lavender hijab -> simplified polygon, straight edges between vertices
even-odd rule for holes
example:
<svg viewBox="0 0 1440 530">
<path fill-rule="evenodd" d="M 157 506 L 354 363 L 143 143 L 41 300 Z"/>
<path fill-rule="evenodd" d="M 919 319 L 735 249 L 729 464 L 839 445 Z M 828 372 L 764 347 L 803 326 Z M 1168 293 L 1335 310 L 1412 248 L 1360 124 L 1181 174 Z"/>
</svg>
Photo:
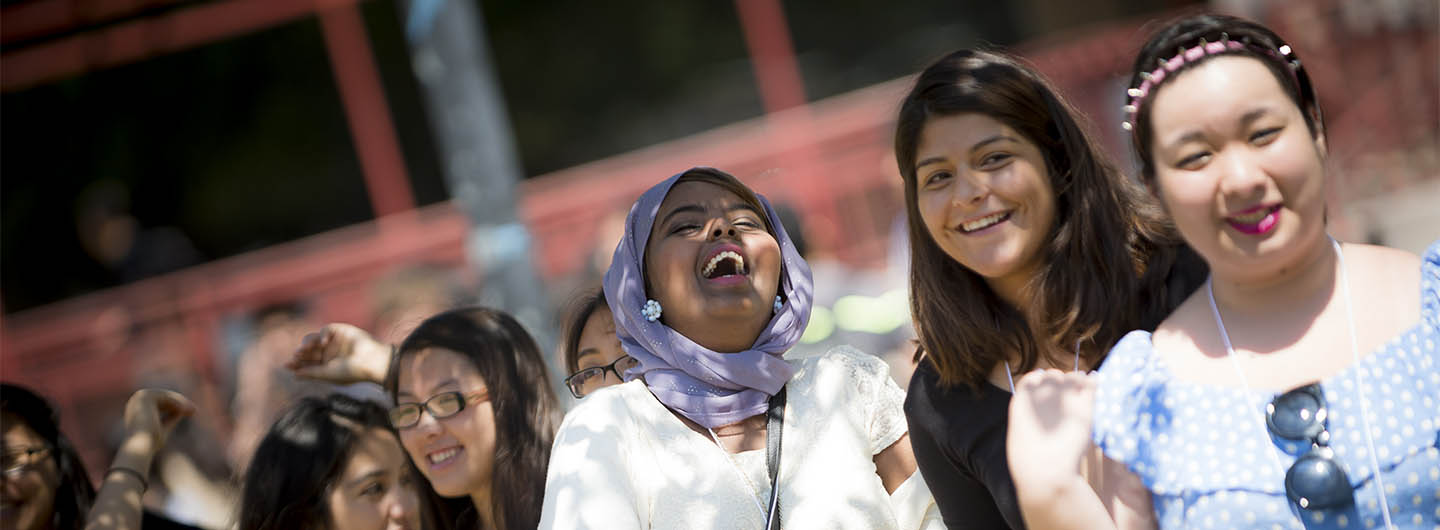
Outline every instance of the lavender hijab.
<svg viewBox="0 0 1440 530">
<path fill-rule="evenodd" d="M 781 356 L 799 340 L 808 322 L 813 298 L 811 272 L 786 233 L 774 209 L 763 196 L 755 194 L 769 220 L 783 257 L 779 290 L 784 302 L 748 350 L 736 353 L 718 353 L 697 344 L 659 321 L 647 321 L 641 313 L 646 300 L 644 261 L 646 245 L 661 204 L 674 184 L 686 173 L 704 172 L 734 179 L 727 174 L 710 168 L 694 168 L 669 178 L 646 191 L 632 207 L 626 219 L 625 229 L 604 279 L 603 289 L 616 323 L 616 331 L 627 354 L 639 361 L 639 366 L 627 372 L 627 380 L 643 375 L 647 387 L 662 403 L 708 429 L 766 412 L 769 397 L 778 392 L 794 373 Z"/>
</svg>

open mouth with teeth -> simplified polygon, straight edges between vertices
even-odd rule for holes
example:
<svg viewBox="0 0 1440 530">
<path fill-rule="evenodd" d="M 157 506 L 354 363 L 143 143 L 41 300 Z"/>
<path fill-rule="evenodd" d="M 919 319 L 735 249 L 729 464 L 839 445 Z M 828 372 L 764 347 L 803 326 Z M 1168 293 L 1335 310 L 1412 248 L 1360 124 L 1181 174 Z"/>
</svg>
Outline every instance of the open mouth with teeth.
<svg viewBox="0 0 1440 530">
<path fill-rule="evenodd" d="M 747 272 L 746 263 L 742 255 L 732 250 L 724 250 L 711 257 L 701 271 L 702 277 L 706 279 L 717 279 L 729 276 L 744 276 Z"/>
<path fill-rule="evenodd" d="M 710 257 L 700 269 L 700 277 L 709 282 L 720 282 L 720 284 L 732 284 L 732 282 L 743 282 L 750 269 L 744 260 L 744 255 L 740 251 L 739 246 L 729 245 L 722 245 L 710 252 Z"/>
<path fill-rule="evenodd" d="M 428 462 L 432 468 L 443 468 L 454 462 L 461 451 L 461 447 L 451 447 L 444 449 L 431 452 L 426 455 Z"/>
<path fill-rule="evenodd" d="M 977 232 L 999 224 L 1007 220 L 1011 217 L 1012 212 L 1007 211 L 1005 212 L 999 212 L 985 216 L 980 218 L 967 221 L 961 224 L 960 228 L 962 232 L 967 234 Z"/>
</svg>

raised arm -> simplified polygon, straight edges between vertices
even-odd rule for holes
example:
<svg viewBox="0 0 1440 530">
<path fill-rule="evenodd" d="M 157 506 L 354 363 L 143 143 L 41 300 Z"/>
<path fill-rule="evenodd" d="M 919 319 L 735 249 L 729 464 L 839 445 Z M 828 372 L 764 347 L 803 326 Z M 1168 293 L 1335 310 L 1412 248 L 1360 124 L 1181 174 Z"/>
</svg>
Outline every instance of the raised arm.
<svg viewBox="0 0 1440 530">
<path fill-rule="evenodd" d="M 168 437 L 180 420 L 194 412 L 195 406 L 182 395 L 173 391 L 154 389 L 142 389 L 133 394 L 126 404 L 124 413 L 125 437 L 108 470 L 105 474 L 96 499 L 87 517 L 86 530 L 133 530 L 141 528 L 143 513 L 142 497 L 148 485 L 149 471 L 155 455 L 163 448 Z"/>
<path fill-rule="evenodd" d="M 325 326 L 318 332 L 307 335 L 286 366 L 300 377 L 342 384 L 361 382 L 383 383 L 392 355 L 391 347 L 374 339 L 371 335 L 356 326 L 340 323 L 333 323 Z"/>
</svg>

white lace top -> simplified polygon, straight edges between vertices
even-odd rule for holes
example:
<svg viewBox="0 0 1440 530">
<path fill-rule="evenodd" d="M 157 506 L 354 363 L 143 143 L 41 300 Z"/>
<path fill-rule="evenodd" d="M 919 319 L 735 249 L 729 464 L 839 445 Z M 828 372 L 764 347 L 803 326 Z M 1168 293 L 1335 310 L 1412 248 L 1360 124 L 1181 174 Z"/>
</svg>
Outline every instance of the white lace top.
<svg viewBox="0 0 1440 530">
<path fill-rule="evenodd" d="M 691 429 L 661 404 L 639 380 L 601 390 L 584 400 L 565 417 L 555 441 L 550 461 L 540 528 L 753 529 L 763 527 L 765 515 L 756 502 L 768 500 L 769 488 L 764 449 L 729 455 L 710 438 Z M 873 457 L 904 435 L 907 428 L 902 408 L 905 393 L 892 382 L 885 362 L 848 347 L 838 347 L 818 356 L 788 360 L 797 371 L 788 385 L 780 475 L 781 526 L 786 529 L 824 528 L 891 529 L 944 528 L 930 493 L 917 471 L 890 496 L 876 473 Z"/>
</svg>

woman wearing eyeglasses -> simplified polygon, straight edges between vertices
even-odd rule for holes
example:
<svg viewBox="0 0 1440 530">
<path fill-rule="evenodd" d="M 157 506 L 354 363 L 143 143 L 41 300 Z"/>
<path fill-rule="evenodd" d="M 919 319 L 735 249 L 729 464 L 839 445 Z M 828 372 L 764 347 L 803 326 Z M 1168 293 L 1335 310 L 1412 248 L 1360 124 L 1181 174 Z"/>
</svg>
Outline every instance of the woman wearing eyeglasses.
<svg viewBox="0 0 1440 530">
<path fill-rule="evenodd" d="M 59 429 L 59 414 L 45 399 L 27 388 L 11 384 L 0 384 L 0 462 L 4 475 L 0 482 L 0 528 L 23 530 L 95 530 L 141 528 L 191 528 L 144 511 L 140 500 L 147 487 L 151 463 L 179 422 L 194 412 L 194 404 L 176 392 L 158 389 L 140 389 L 126 401 L 124 413 L 125 436 L 102 480 L 98 493 L 92 484 L 76 449 Z"/>
<path fill-rule="evenodd" d="M 1411 254 L 1386 248 L 1337 242 L 1326 234 L 1326 143 L 1318 101 L 1296 52 L 1268 27 L 1228 16 L 1199 15 L 1173 23 L 1151 38 L 1140 53 L 1125 100 L 1126 123 L 1142 165 L 1142 177 L 1168 210 L 1185 240 L 1210 264 L 1211 278 L 1152 333 L 1133 331 L 1112 350 L 1096 381 L 1049 370 L 1024 377 L 1011 408 L 1009 458 L 1026 521 L 1034 528 L 1104 528 L 1109 510 L 1118 526 L 1286 528 L 1434 528 L 1440 521 L 1440 436 L 1440 244 L 1430 247 L 1423 262 Z M 1098 498 L 1073 471 L 1092 439 L 1106 454 L 1106 477 L 1119 487 L 1111 498 Z"/>
<path fill-rule="evenodd" d="M 533 339 L 511 316 L 493 309 L 474 307 L 446 311 L 424 321 L 392 352 L 354 326 L 332 324 L 306 340 L 289 365 L 298 375 L 337 382 L 380 381 L 396 402 L 388 417 L 409 457 L 439 495 L 451 499 L 437 517 L 444 522 L 455 521 L 455 527 L 509 530 L 534 528 L 539 518 L 545 476 L 552 440 L 560 415 L 543 359 Z"/>
<path fill-rule="evenodd" d="M 580 399 L 602 388 L 622 383 L 626 371 L 639 365 L 638 361 L 626 354 L 616 333 L 613 316 L 606 302 L 604 291 L 598 291 L 579 298 L 567 317 L 561 350 L 564 363 L 570 375 L 564 381 L 574 398 Z"/>
</svg>

